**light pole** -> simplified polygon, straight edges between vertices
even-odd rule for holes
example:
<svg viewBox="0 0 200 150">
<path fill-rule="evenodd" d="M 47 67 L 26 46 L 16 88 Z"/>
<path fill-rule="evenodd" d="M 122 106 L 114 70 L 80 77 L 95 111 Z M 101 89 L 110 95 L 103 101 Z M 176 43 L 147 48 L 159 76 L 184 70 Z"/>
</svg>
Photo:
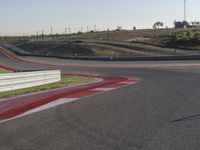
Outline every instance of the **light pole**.
<svg viewBox="0 0 200 150">
<path fill-rule="evenodd" d="M 186 14 L 186 5 L 187 1 L 185 0 L 184 1 L 184 21 L 187 21 Z"/>
</svg>

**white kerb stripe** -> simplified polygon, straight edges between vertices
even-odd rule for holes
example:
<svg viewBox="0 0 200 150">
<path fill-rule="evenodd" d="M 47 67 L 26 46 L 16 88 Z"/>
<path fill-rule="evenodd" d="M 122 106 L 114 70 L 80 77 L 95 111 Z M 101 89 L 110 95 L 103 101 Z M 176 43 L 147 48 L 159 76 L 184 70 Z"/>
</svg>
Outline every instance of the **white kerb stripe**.
<svg viewBox="0 0 200 150">
<path fill-rule="evenodd" d="M 31 114 L 45 110 L 59 106 L 64 104 L 72 102 L 78 100 L 78 98 L 62 98 L 57 100 L 56 100 L 47 104 L 41 106 L 31 110 L 24 113 L 23 115 L 27 115 Z"/>
<path fill-rule="evenodd" d="M 45 110 L 59 106 L 65 104 L 78 100 L 78 98 L 62 98 L 60 99 L 59 99 L 55 101 L 49 103 L 36 108 L 26 112 L 18 116 L 8 119 L 0 121 L 0 123 L 3 123 L 14 119 L 21 118 L 21 117 L 29 115 L 35 113 Z"/>
<path fill-rule="evenodd" d="M 96 89 L 92 89 L 92 91 L 110 91 L 115 89 L 117 88 L 94 88 Z"/>
</svg>

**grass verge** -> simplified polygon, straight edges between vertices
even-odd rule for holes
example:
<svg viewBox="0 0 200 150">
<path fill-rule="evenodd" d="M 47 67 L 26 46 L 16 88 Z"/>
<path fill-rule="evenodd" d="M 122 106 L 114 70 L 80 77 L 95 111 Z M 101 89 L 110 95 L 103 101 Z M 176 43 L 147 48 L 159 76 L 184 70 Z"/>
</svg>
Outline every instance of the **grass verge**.
<svg viewBox="0 0 200 150">
<path fill-rule="evenodd" d="M 9 73 L 9 71 L 5 70 L 0 68 L 0 74 L 3 73 Z"/>
<path fill-rule="evenodd" d="M 18 96 L 26 94 L 35 93 L 42 91 L 50 90 L 58 88 L 70 86 L 83 84 L 88 83 L 94 82 L 95 80 L 95 78 L 86 77 L 82 77 L 74 76 L 73 77 L 67 76 L 62 76 L 61 81 L 54 83 L 44 85 L 28 88 L 17 90 L 6 92 L 0 92 L 0 99 L 5 98 L 9 98 Z"/>
</svg>

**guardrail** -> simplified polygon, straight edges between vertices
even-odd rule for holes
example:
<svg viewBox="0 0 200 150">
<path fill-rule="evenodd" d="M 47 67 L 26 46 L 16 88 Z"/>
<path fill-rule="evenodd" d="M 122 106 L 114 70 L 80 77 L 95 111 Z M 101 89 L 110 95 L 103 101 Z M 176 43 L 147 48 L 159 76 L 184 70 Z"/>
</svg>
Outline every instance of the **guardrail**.
<svg viewBox="0 0 200 150">
<path fill-rule="evenodd" d="M 61 74 L 60 70 L 50 70 L 46 71 L 40 71 L 26 72 L 14 73 L 10 73 L 0 74 L 0 92 L 10 91 L 20 89 L 32 87 L 46 84 L 51 83 L 57 82 L 61 80 Z"/>
</svg>

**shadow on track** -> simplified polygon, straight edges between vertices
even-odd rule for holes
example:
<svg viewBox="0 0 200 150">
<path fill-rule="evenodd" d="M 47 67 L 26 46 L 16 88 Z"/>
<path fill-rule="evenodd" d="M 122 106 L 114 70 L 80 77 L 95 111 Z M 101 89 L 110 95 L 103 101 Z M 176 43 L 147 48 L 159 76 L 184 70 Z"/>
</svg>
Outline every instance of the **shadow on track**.
<svg viewBox="0 0 200 150">
<path fill-rule="evenodd" d="M 170 121 L 172 123 L 184 121 L 188 121 L 198 119 L 200 119 L 200 114 L 195 114 L 197 115 L 193 115 L 185 117 L 178 119 L 177 119 Z"/>
</svg>

